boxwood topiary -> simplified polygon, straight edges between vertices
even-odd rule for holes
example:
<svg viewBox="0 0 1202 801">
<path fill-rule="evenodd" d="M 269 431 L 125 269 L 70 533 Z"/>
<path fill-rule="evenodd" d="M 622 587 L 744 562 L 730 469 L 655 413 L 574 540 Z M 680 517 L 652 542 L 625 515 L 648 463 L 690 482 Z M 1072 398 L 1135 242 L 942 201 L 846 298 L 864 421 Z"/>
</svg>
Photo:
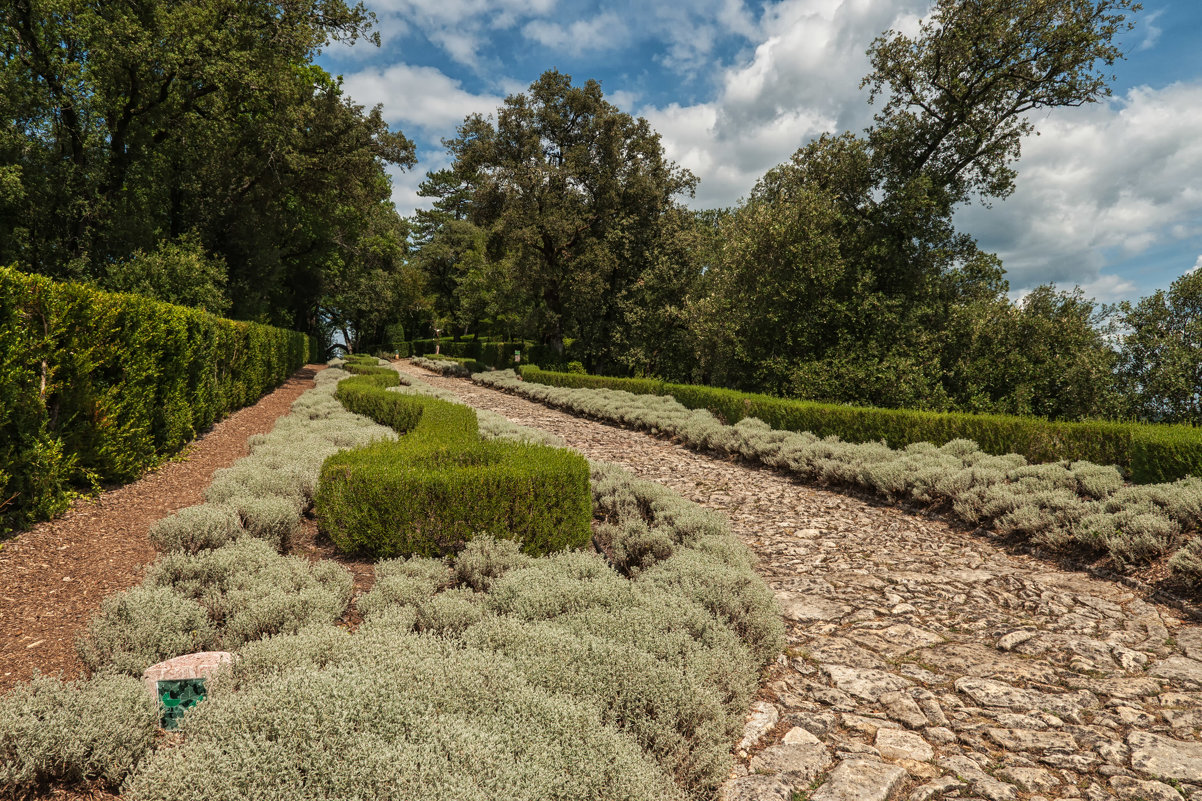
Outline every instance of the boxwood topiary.
<svg viewBox="0 0 1202 801">
<path fill-rule="evenodd" d="M 590 537 L 591 505 L 588 461 L 574 452 L 538 445 L 480 441 L 474 412 L 470 408 L 428 397 L 386 391 L 400 382 L 395 371 L 364 367 L 366 374 L 343 380 L 336 395 L 350 409 L 406 434 L 398 440 L 334 454 L 323 465 L 316 501 L 319 525 L 342 551 L 387 557 L 403 555 L 440 556 L 459 551 L 473 536 L 484 534 L 517 540 L 523 551 L 534 556 L 584 544 Z"/>
</svg>

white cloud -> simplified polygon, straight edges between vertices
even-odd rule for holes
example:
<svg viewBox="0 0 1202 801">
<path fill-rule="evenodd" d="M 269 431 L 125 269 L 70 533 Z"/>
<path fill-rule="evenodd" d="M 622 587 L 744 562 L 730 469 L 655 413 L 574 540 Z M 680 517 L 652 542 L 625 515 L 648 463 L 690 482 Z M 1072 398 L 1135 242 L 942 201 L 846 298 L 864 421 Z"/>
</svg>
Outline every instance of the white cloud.
<svg viewBox="0 0 1202 801">
<path fill-rule="evenodd" d="M 888 3 L 854 0 L 836 4 L 821 0 L 785 0 L 767 8 L 756 25 L 755 40 L 759 42 L 749 59 L 726 70 L 719 78 L 720 91 L 714 101 L 686 106 L 644 107 L 638 111 L 661 133 L 667 155 L 702 178 L 693 206 L 728 206 L 747 193 L 765 171 L 782 162 L 807 141 L 825 131 L 860 130 L 870 122 L 872 111 L 857 83 L 869 68 L 866 51 L 873 38 L 886 28 L 912 30 L 928 0 L 898 0 Z"/>
<path fill-rule="evenodd" d="M 450 135 L 469 113 L 493 113 L 502 101 L 498 96 L 474 94 L 463 89 L 460 82 L 431 67 L 422 67 L 405 64 L 397 64 L 383 69 L 370 68 L 344 77 L 344 91 L 359 103 L 369 106 L 382 103 L 385 120 L 407 132 L 414 127 L 431 130 L 439 135 Z"/>
<path fill-rule="evenodd" d="M 1158 18 L 1164 13 L 1164 9 L 1159 9 L 1146 15 L 1141 21 L 1141 26 L 1144 31 L 1144 37 L 1137 49 L 1141 51 L 1148 50 L 1154 48 L 1158 43 L 1163 31 L 1161 27 L 1155 24 Z"/>
<path fill-rule="evenodd" d="M 958 214 L 960 227 L 978 236 L 983 247 L 1000 253 L 1014 287 L 1027 287 L 1050 280 L 1098 287 L 1101 294 L 1135 290 L 1104 282 L 1102 271 L 1111 260 L 1141 255 L 1154 246 L 1197 237 L 1197 220 L 1202 217 L 1202 140 L 1196 134 L 1202 127 L 1202 83 L 1174 84 L 1159 90 L 1140 87 L 1110 102 L 1077 109 L 1061 109 L 1036 123 L 1040 136 L 1027 140 L 1018 167 L 1017 192 L 991 209 L 971 207 Z"/>
<path fill-rule="evenodd" d="M 556 0 L 372 0 L 370 5 L 383 27 L 395 26 L 397 20 L 420 32 L 441 48 L 457 62 L 478 69 L 483 66 L 479 57 L 484 42 L 491 31 L 512 29 L 526 19 L 544 16 L 555 9 Z"/>
<path fill-rule="evenodd" d="M 623 47 L 627 44 L 630 33 L 623 19 L 613 12 L 606 12 L 588 19 L 578 19 L 567 25 L 540 19 L 529 22 L 522 29 L 525 36 L 552 50 L 575 52 L 611 49 Z"/>
<path fill-rule="evenodd" d="M 1134 297 L 1138 294 L 1138 289 L 1134 283 L 1127 279 L 1117 275 L 1109 274 L 1103 274 L 1092 280 L 1079 284 L 1086 297 L 1105 303 L 1113 302 Z"/>
<path fill-rule="evenodd" d="M 1202 255 L 1199 255 L 1194 265 L 1186 274 L 1192 274 L 1202 269 Z"/>
<path fill-rule="evenodd" d="M 1183 244 L 1202 236 L 1202 117 L 1202 81 L 1159 89 L 1137 88 L 1114 100 L 1077 109 L 1059 109 L 1036 121 L 1040 136 L 1027 139 L 1018 169 L 1018 191 L 1006 201 L 963 209 L 956 218 L 961 229 L 978 236 L 984 248 L 999 252 L 1016 293 L 1050 280 L 1065 286 L 1076 284 L 1101 301 L 1135 296 L 1141 288 L 1107 266 L 1172 242 Z M 857 82 L 870 69 L 864 52 L 878 33 L 889 28 L 913 32 L 926 5 L 923 0 L 877 3 L 861 0 L 835 4 L 814 0 L 786 0 L 766 9 L 760 24 L 760 42 L 749 59 L 724 71 L 716 99 L 705 103 L 639 109 L 662 135 L 669 156 L 701 177 L 695 207 L 732 205 L 768 169 L 785 160 L 806 141 L 824 131 L 859 130 L 870 123 L 872 110 Z"/>
<path fill-rule="evenodd" d="M 439 70 L 402 64 L 357 72 L 346 79 L 347 91 L 361 103 L 383 102 L 388 121 L 427 140 L 418 172 L 398 175 L 393 193 L 402 214 L 423 203 L 414 193 L 426 170 L 445 165 L 436 137 L 449 135 L 467 113 L 496 111 L 503 93 L 527 88 L 489 59 L 486 38 L 498 30 L 519 31 L 534 48 L 566 52 L 624 47 L 647 40 L 659 45 L 658 62 L 679 71 L 684 82 L 703 80 L 716 88 L 704 102 L 636 106 L 647 89 L 637 77 L 630 86 L 605 85 L 611 100 L 622 108 L 643 115 L 661 135 L 667 155 L 702 178 L 694 207 L 729 206 L 746 195 L 761 175 L 822 131 L 862 130 L 874 113 L 858 83 L 869 69 L 866 51 L 875 36 L 890 28 L 913 33 L 930 0 L 779 0 L 753 15 L 743 0 L 681 0 L 675 3 L 644 3 L 633 0 L 580 10 L 585 0 L 375 0 L 371 6 L 388 26 L 384 38 L 417 30 L 485 78 L 495 94 L 475 94 Z M 1139 88 L 1107 103 L 1055 111 L 1035 121 L 1042 136 L 1025 141 L 1016 195 L 987 209 L 973 206 L 958 213 L 957 224 L 1002 256 L 1016 295 L 1039 283 L 1078 284 L 1100 301 L 1132 296 L 1138 288 L 1111 266 L 1118 260 L 1164 250 L 1167 242 L 1196 251 L 1202 233 L 1202 85 L 1202 81 L 1157 89 Z M 714 63 L 715 42 L 743 36 L 748 47 L 728 66 Z M 1151 49 L 1159 36 L 1155 13 L 1141 21 L 1145 34 L 1138 47 Z"/>
</svg>

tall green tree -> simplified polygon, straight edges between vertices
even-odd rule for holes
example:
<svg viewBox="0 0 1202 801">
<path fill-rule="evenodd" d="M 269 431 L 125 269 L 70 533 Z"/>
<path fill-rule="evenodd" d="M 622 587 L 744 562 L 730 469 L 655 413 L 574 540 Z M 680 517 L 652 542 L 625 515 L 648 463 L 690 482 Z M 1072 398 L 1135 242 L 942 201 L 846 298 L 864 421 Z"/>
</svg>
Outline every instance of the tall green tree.
<svg viewBox="0 0 1202 801">
<path fill-rule="evenodd" d="M 370 14 L 341 0 L 12 0 L 0 10 L 0 204 L 7 203 L 18 212 L 0 224 L 0 260 L 57 277 L 101 280 L 111 264 L 190 234 L 226 264 L 233 314 L 312 330 L 325 269 L 347 255 L 342 248 L 389 197 L 383 164 L 411 165 L 413 144 L 387 128 L 378 111 L 367 112 L 343 98 L 339 84 L 310 61 L 328 41 L 370 38 Z"/>
<path fill-rule="evenodd" d="M 1202 424 L 1202 270 L 1195 270 L 1175 280 L 1167 292 L 1160 290 L 1136 303 L 1121 303 L 1119 320 L 1126 333 L 1122 343 L 1119 376 L 1124 383 L 1130 413 L 1139 418 L 1152 421 Z"/>
<path fill-rule="evenodd" d="M 1032 131 L 1031 112 L 1094 102 L 1109 94 L 1105 69 L 1122 55 L 1113 37 L 1127 26 L 1132 0 L 938 0 L 915 36 L 890 31 L 877 39 L 869 52 L 873 69 L 863 83 L 885 101 L 865 135 L 826 135 L 802 148 L 789 161 L 765 175 L 729 221 L 722 258 L 706 299 L 695 306 L 711 317 L 709 343 L 702 355 L 712 380 L 735 386 L 848 401 L 936 408 L 954 407 L 964 395 L 945 375 L 946 328 L 965 309 L 991 309 L 1002 303 L 1007 288 L 1000 262 L 952 224 L 954 211 L 964 203 L 1007 196 L 1013 188 L 1022 139 Z M 1067 357 L 1049 352 L 1045 367 L 1064 363 Z M 1070 404 L 1069 416 L 1087 414 L 1081 404 Z M 1050 315 L 1069 326 L 1073 315 Z"/>
<path fill-rule="evenodd" d="M 645 120 L 632 118 L 606 101 L 596 80 L 574 87 L 569 76 L 552 70 L 545 73 L 524 93 L 508 96 L 493 121 L 477 114 L 467 119 L 447 145 L 455 159 L 453 173 L 470 194 L 468 220 L 490 233 L 492 249 L 512 259 L 516 288 L 533 302 L 534 324 L 540 339 L 562 354 L 565 337 L 574 336 L 594 368 L 614 364 L 613 338 L 623 319 L 616 299 L 648 266 L 661 219 L 673 208 L 674 197 L 691 192 L 696 178 L 665 158 L 659 139 Z"/>
</svg>

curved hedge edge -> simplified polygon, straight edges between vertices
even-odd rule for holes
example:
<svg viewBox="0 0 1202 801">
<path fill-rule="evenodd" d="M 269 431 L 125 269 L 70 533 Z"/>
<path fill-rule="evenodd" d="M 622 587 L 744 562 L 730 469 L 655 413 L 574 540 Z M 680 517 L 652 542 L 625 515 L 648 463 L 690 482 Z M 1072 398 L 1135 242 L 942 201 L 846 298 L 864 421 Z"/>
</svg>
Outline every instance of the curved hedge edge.
<svg viewBox="0 0 1202 801">
<path fill-rule="evenodd" d="M 530 444 L 480 442 L 476 417 L 471 408 L 433 398 L 385 391 L 401 383 L 396 370 L 351 361 L 346 366 L 361 375 L 341 383 L 336 397 L 350 410 L 407 434 L 398 441 L 335 454 L 323 465 L 315 506 L 320 528 L 344 551 L 383 556 L 411 555 L 440 556 L 458 551 L 478 533 L 519 540 L 525 552 L 536 555 L 581 545 L 589 540 L 591 515 L 587 461 L 574 452 Z"/>
<path fill-rule="evenodd" d="M 919 442 L 897 451 L 882 443 L 845 443 L 833 437 L 819 439 L 812 434 L 777 430 L 752 417 L 731 426 L 722 424 L 707 410 L 689 410 L 670 396 L 640 395 L 609 389 L 569 389 L 518 380 L 511 371 L 474 375 L 476 382 L 596 418 L 675 437 L 690 448 L 742 456 L 823 485 L 852 486 L 892 500 L 946 508 L 968 525 L 990 527 L 1006 535 L 1018 536 L 1054 550 L 1082 549 L 1109 556 L 1120 567 L 1144 564 L 1171 554 L 1170 570 L 1191 587 L 1202 586 L 1202 560 L 1197 559 L 1196 535 L 1202 527 L 1202 478 L 1192 477 L 1165 484 L 1127 486 L 1117 469 L 1081 461 L 1031 465 L 1020 455 L 997 456 L 983 452 L 969 440 L 954 440 L 939 447 Z"/>
<path fill-rule="evenodd" d="M 859 443 L 883 441 L 895 449 L 926 441 L 939 446 L 958 439 L 972 440 L 982 450 L 993 455 L 1020 454 L 1030 462 L 1083 461 L 1116 466 L 1127 472 L 1135 483 L 1160 483 L 1190 476 L 1202 476 L 1202 429 L 1190 426 L 1095 421 L 1083 422 L 1057 422 L 1036 418 L 989 414 L 946 413 L 853 406 L 795 400 L 698 385 L 673 384 L 654 379 L 621 378 L 546 371 L 532 365 L 520 368 L 523 380 L 566 388 L 613 389 L 638 394 L 671 396 L 688 409 L 705 409 L 731 425 L 753 416 L 775 429 L 811 433 L 818 437 L 837 436 L 843 441 Z"/>
<path fill-rule="evenodd" d="M 487 410 L 475 408 L 481 438 L 487 440 L 503 440 L 544 445 L 557 448 L 567 448 L 565 441 L 561 437 L 549 432 L 512 423 L 501 414 Z M 401 384 L 388 390 L 405 394 L 425 395 L 454 403 L 462 403 L 454 393 L 434 387 L 407 373 L 398 372 Z"/>
</svg>

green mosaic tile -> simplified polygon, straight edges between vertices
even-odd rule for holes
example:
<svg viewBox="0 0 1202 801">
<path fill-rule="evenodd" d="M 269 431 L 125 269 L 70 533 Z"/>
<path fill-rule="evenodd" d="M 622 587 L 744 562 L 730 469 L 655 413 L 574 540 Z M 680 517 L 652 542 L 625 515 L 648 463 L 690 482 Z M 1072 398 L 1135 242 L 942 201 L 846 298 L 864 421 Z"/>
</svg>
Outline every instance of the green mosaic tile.
<svg viewBox="0 0 1202 801">
<path fill-rule="evenodd" d="M 192 707 L 205 698 L 204 678 L 195 679 L 161 680 L 157 682 L 157 692 L 161 710 L 161 724 L 165 730 L 175 730 L 179 722 L 186 710 Z"/>
</svg>

